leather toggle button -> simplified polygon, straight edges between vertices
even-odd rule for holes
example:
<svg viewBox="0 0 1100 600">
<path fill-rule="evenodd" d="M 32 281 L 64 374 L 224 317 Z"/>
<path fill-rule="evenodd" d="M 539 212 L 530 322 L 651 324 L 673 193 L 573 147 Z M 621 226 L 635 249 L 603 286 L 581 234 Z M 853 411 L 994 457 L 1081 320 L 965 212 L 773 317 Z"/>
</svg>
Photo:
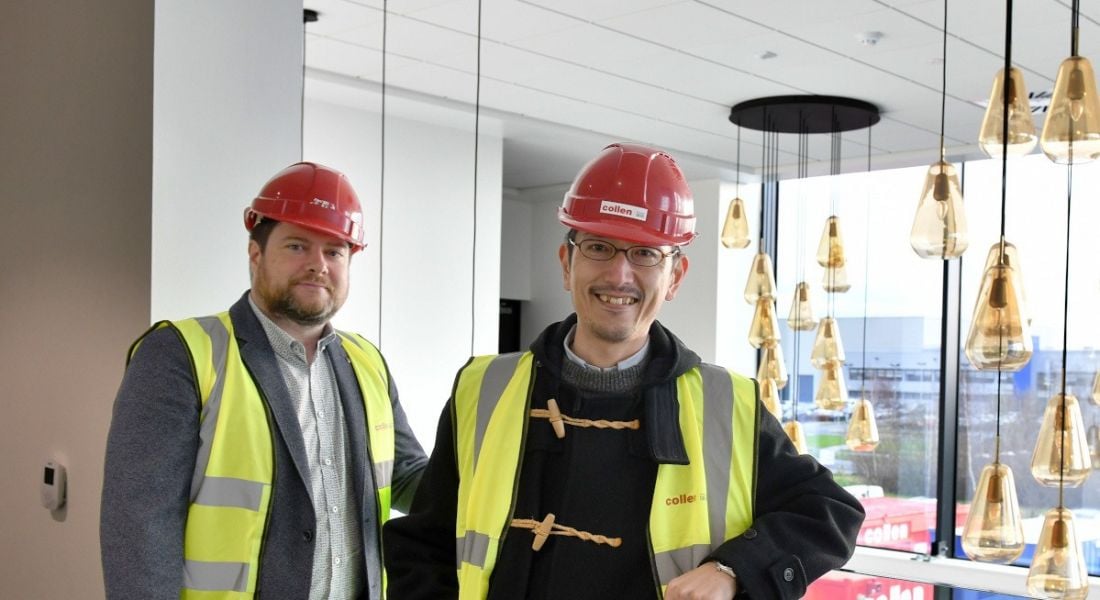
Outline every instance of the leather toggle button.
<svg viewBox="0 0 1100 600">
<path fill-rule="evenodd" d="M 786 568 L 783 572 L 783 577 L 784 581 L 788 582 L 792 582 L 794 579 L 794 572 L 792 568 Z"/>
<path fill-rule="evenodd" d="M 556 400 L 551 398 L 547 402 L 548 409 L 550 414 L 549 419 L 555 434 L 558 439 L 563 439 L 565 436 L 565 426 L 563 420 L 563 418 Z"/>
<path fill-rule="evenodd" d="M 549 512 L 546 516 L 533 530 L 535 535 L 532 545 L 532 550 L 537 552 L 541 549 L 548 537 L 551 531 L 555 521 L 555 515 Z"/>
<path fill-rule="evenodd" d="M 746 539 L 755 539 L 757 536 L 757 532 L 754 528 L 750 528 L 744 531 L 743 536 Z"/>
</svg>

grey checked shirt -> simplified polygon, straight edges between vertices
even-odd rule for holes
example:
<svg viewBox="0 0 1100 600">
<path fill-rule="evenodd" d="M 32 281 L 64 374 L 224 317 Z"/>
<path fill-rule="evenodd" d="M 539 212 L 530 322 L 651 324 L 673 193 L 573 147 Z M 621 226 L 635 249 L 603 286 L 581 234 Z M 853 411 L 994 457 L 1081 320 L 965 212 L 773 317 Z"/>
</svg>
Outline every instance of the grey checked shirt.
<svg viewBox="0 0 1100 600">
<path fill-rule="evenodd" d="M 309 600 L 352 600 L 358 596 L 364 582 L 361 529 L 352 488 L 344 419 L 334 372 L 324 350 L 330 344 L 339 342 L 331 326 L 327 324 L 318 345 L 313 363 L 308 365 L 305 347 L 268 318 L 249 297 L 250 305 L 264 329 L 274 351 L 290 396 L 295 405 L 306 451 L 311 481 L 311 496 L 316 519 L 315 549 Z"/>
</svg>

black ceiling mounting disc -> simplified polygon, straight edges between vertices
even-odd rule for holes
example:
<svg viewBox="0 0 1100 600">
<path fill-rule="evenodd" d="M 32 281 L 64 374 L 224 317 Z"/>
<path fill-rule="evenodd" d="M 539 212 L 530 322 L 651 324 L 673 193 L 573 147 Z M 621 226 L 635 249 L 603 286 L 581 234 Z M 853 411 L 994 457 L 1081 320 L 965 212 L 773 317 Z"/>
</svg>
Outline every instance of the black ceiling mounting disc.
<svg viewBox="0 0 1100 600">
<path fill-rule="evenodd" d="M 826 133 L 850 131 L 870 127 L 880 120 L 879 110 L 875 105 L 861 100 L 843 97 L 816 95 L 793 95 L 758 98 L 739 103 L 731 108 L 729 119 L 734 124 L 755 130 L 785 133 Z"/>
</svg>

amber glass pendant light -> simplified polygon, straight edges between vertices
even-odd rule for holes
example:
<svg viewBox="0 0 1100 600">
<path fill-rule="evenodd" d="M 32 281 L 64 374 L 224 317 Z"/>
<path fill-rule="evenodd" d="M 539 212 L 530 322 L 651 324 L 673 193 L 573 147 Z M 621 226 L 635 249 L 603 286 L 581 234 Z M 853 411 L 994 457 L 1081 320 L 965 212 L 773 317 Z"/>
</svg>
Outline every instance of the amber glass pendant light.
<svg viewBox="0 0 1100 600">
<path fill-rule="evenodd" d="M 998 460 L 984 467 L 963 529 L 961 544 L 968 558 L 976 561 L 1003 564 L 1012 563 L 1022 555 L 1026 546 L 1020 509 L 1012 470 Z"/>
<path fill-rule="evenodd" d="M 1091 402 L 1095 405 L 1100 406 L 1100 370 L 1094 376 L 1092 388 L 1090 396 Z"/>
<path fill-rule="evenodd" d="M 811 352 L 811 362 L 814 367 L 820 369 L 830 362 L 836 362 L 843 363 L 845 359 L 844 347 L 836 320 L 831 315 L 820 319 L 814 343 Z"/>
<path fill-rule="evenodd" d="M 760 388 L 760 395 L 761 401 L 767 410 L 778 420 L 782 420 L 782 414 L 778 387 L 775 380 L 771 378 L 758 379 Z"/>
<path fill-rule="evenodd" d="M 947 51 L 947 1 L 944 0 L 944 9 L 942 80 L 941 85 L 941 123 L 939 160 L 929 167 L 910 234 L 910 244 L 919 257 L 935 259 L 952 259 L 961 256 L 969 245 L 969 236 L 961 189 L 956 168 L 946 160 L 945 147 L 945 134 Z"/>
<path fill-rule="evenodd" d="M 1087 597 L 1089 589 L 1089 580 L 1081 544 L 1076 535 L 1073 513 L 1062 505 L 1049 510 L 1046 514 L 1038 543 L 1027 576 L 1027 588 L 1030 595 L 1037 598 L 1082 599 Z"/>
<path fill-rule="evenodd" d="M 749 343 L 755 348 L 759 348 L 766 342 L 775 343 L 779 341 L 780 337 L 779 323 L 775 311 L 774 299 L 769 296 L 761 296 L 757 301 L 755 310 L 749 333 Z"/>
<path fill-rule="evenodd" d="M 818 321 L 814 318 L 810 296 L 810 286 L 804 281 L 797 284 L 790 311 L 787 320 L 787 324 L 792 330 L 799 331 L 807 331 L 815 329 Z"/>
<path fill-rule="evenodd" d="M 1000 70 L 995 77 L 992 90 L 979 135 L 979 145 L 986 154 L 994 158 L 1000 157 L 1005 150 L 1011 156 L 1026 155 L 1034 148 L 1038 140 L 1022 72 L 1014 67 L 1007 70 L 1009 74 L 1006 78 L 1004 69 Z M 1007 128 L 1002 126 L 1006 109 L 1007 111 Z M 1008 136 L 1000 135 L 1007 129 Z"/>
<path fill-rule="evenodd" d="M 835 267 L 843 267 L 845 263 L 845 257 L 843 239 L 841 234 L 838 216 L 834 215 L 827 219 L 819 244 L 817 252 L 817 261 L 819 265 L 826 268 Z"/>
<path fill-rule="evenodd" d="M 792 442 L 799 454 L 807 454 L 807 443 L 803 427 L 797 420 L 788 421 L 783 424 L 783 429 Z"/>
<path fill-rule="evenodd" d="M 771 259 L 765 250 L 763 239 L 759 245 L 759 250 L 752 263 L 744 295 L 746 301 L 750 304 L 755 304 L 759 298 L 764 297 L 774 298 L 776 290 L 775 277 Z"/>
<path fill-rule="evenodd" d="M 1088 440 L 1079 403 L 1076 397 L 1071 394 L 1055 394 L 1048 402 L 1031 461 L 1031 473 L 1036 480 L 1043 485 L 1052 487 L 1065 486 L 1076 487 L 1087 479 L 1091 471 L 1091 460 Z"/>
<path fill-rule="evenodd" d="M 1088 429 L 1087 436 L 1090 447 L 1090 452 L 1092 467 L 1093 470 L 1100 470 L 1100 429 L 1097 425 L 1093 425 Z"/>
<path fill-rule="evenodd" d="M 743 200 L 739 196 L 731 200 L 728 208 L 726 217 L 721 234 L 721 242 L 726 248 L 739 249 L 748 247 L 751 243 L 748 221 L 745 212 Z"/>
<path fill-rule="evenodd" d="M 1002 249 L 999 262 L 985 271 L 973 314 L 965 347 L 965 352 L 972 365 L 979 370 L 991 370 L 1018 371 L 1029 361 L 1032 354 L 1032 344 L 1029 326 L 1022 313 L 1022 289 L 1016 271 L 1007 264 Z"/>
<path fill-rule="evenodd" d="M 761 348 L 760 364 L 758 369 L 757 378 L 760 381 L 767 379 L 773 379 L 778 388 L 782 389 L 788 383 L 788 374 L 782 350 L 778 343 L 764 343 Z"/>
<path fill-rule="evenodd" d="M 954 166 L 943 159 L 944 149 L 941 144 L 941 160 L 929 166 L 910 235 L 910 242 L 914 251 L 922 258 L 951 259 L 961 256 L 969 244 L 967 221 L 957 171 Z"/>
<path fill-rule="evenodd" d="M 989 249 L 984 267 L 983 274 L 1002 260 L 1015 272 L 1015 278 L 1020 291 L 1020 312 L 1029 326 L 1032 321 L 1028 308 L 1028 302 L 1024 275 L 1018 251 L 1015 245 L 1007 241 L 1003 242 L 1003 257 L 1001 241 L 994 243 Z"/>
<path fill-rule="evenodd" d="M 1097 94 L 1096 80 L 1090 61 L 1078 54 L 1080 0 L 1073 0 L 1071 15 L 1071 55 L 1061 63 L 1043 127 L 1041 139 L 1042 148 L 1047 157 L 1058 164 L 1082 164 L 1093 160 L 1100 156 L 1100 98 Z"/>
<path fill-rule="evenodd" d="M 870 401 L 864 398 L 857 402 L 854 406 L 847 430 L 846 444 L 852 451 L 867 452 L 874 450 L 880 441 L 873 407 Z"/>
<path fill-rule="evenodd" d="M 822 409 L 836 411 L 846 408 L 848 400 L 848 390 L 845 381 L 842 362 L 836 361 L 828 361 L 821 369 L 821 378 L 815 396 L 815 404 Z"/>
<path fill-rule="evenodd" d="M 741 127 L 738 126 L 736 185 L 737 191 L 735 197 L 729 204 L 726 217 L 721 234 L 720 240 L 724 247 L 734 249 L 740 249 L 748 247 L 751 243 L 749 235 L 749 224 L 745 211 L 744 202 L 740 196 L 740 173 Z"/>
</svg>

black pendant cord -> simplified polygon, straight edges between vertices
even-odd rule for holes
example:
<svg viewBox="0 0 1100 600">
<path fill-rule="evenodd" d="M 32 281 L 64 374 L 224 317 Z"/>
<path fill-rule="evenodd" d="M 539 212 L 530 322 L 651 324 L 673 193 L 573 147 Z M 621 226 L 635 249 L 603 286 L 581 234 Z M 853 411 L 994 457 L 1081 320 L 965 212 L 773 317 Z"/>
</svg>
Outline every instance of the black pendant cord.
<svg viewBox="0 0 1100 600">
<path fill-rule="evenodd" d="M 380 165 L 379 188 L 379 219 L 378 223 L 379 234 L 378 253 L 379 259 L 378 330 L 377 339 L 379 348 L 382 347 L 383 313 L 384 265 L 383 254 L 385 246 L 384 239 L 385 190 L 386 124 L 386 88 L 388 5 L 388 0 L 383 0 L 382 19 L 381 99 L 380 134 Z"/>
<path fill-rule="evenodd" d="M 861 359 L 862 363 L 861 369 L 862 373 L 860 398 L 862 402 L 865 398 L 867 377 L 866 364 L 866 359 L 869 286 L 870 282 L 869 273 L 869 240 L 866 240 L 865 249 L 864 294 Z M 871 125 L 869 122 L 867 137 L 867 165 L 868 187 L 870 186 L 871 162 Z M 870 191 L 868 190 L 866 217 L 867 228 L 869 233 L 870 214 L 871 206 Z"/>
<path fill-rule="evenodd" d="M 1009 131 L 1008 133 L 1011 69 L 1012 15 L 1013 0 L 1006 0 L 1005 66 L 1003 71 L 1002 140 L 1002 170 L 1001 193 L 1000 238 L 998 265 L 1005 265 L 1005 244 L 1007 181 L 1008 145 Z M 1002 388 L 1002 361 L 998 361 L 996 395 L 995 436 L 995 463 L 999 462 Z M 998 351 L 1003 353 L 1003 332 L 999 334 Z"/>
<path fill-rule="evenodd" d="M 945 121 L 946 99 L 947 59 L 948 23 L 948 1 L 944 0 L 943 46 L 942 51 L 943 57 L 941 83 L 941 120 L 940 143 L 940 161 L 945 163 Z"/>
<path fill-rule="evenodd" d="M 1061 438 L 1059 474 L 1059 507 L 1064 507 L 1064 484 L 1066 433 L 1066 381 L 1067 377 L 1068 333 L 1069 282 L 1070 274 L 1070 248 L 1071 214 L 1073 175 L 1073 166 L 1072 161 L 1067 164 L 1067 192 L 1065 272 L 1064 280 L 1063 333 L 1061 388 L 1061 421 L 1057 424 Z M 1070 142 L 1072 148 L 1072 136 Z"/>
<path fill-rule="evenodd" d="M 1080 0 L 1073 0 L 1072 4 L 1071 17 L 1071 56 L 1078 56 L 1079 48 L 1079 26 Z"/>
<path fill-rule="evenodd" d="M 741 178 L 741 127 L 738 123 L 737 130 L 737 140 L 736 163 L 736 188 L 735 197 L 740 198 Z"/>
<path fill-rule="evenodd" d="M 471 326 L 470 339 L 471 355 L 475 355 L 476 319 L 477 246 L 478 232 L 478 176 L 480 111 L 482 24 L 482 0 L 478 0 L 477 8 L 476 69 L 474 139 L 473 184 L 473 197 L 471 267 Z"/>
</svg>

